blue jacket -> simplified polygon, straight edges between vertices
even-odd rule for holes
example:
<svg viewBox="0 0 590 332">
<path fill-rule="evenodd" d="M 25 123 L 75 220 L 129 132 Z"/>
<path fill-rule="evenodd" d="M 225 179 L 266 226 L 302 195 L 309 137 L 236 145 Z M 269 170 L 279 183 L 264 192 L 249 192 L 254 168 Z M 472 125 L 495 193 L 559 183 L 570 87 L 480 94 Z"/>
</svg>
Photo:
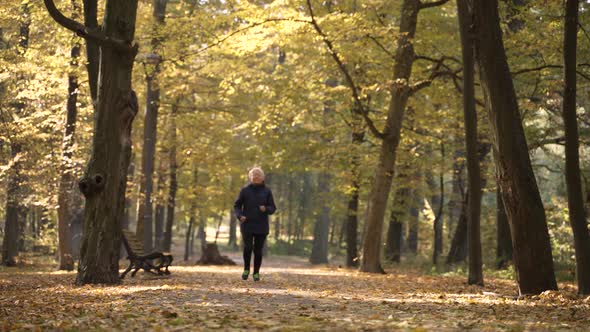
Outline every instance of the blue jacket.
<svg viewBox="0 0 590 332">
<path fill-rule="evenodd" d="M 269 234 L 269 215 L 273 214 L 276 210 L 276 208 L 271 190 L 263 184 L 259 185 L 250 184 L 242 188 L 237 199 L 234 204 L 234 208 L 238 221 L 242 216 L 246 216 L 246 221 L 240 224 L 242 234 L 245 232 L 255 234 Z M 260 206 L 263 205 L 267 208 L 265 212 L 260 211 Z"/>
</svg>

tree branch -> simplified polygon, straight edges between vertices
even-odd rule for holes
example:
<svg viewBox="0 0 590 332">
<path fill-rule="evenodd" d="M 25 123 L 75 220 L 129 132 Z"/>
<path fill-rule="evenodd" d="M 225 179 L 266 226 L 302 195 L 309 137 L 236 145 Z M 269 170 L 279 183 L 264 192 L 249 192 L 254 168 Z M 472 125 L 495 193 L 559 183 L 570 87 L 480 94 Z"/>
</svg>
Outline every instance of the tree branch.
<svg viewBox="0 0 590 332">
<path fill-rule="evenodd" d="M 44 0 L 45 7 L 52 18 L 59 24 L 69 30 L 73 31 L 80 37 L 94 41 L 102 47 L 110 47 L 126 52 L 137 52 L 137 45 L 131 45 L 131 41 L 125 41 L 107 36 L 99 29 L 95 28 L 89 28 L 82 24 L 63 15 L 57 8 L 53 0 Z"/>
<path fill-rule="evenodd" d="M 439 0 L 435 1 L 429 2 L 424 2 L 420 1 L 419 6 L 419 10 L 430 8 L 443 5 L 449 1 L 450 0 Z"/>
<path fill-rule="evenodd" d="M 336 51 L 331 40 L 329 40 L 327 36 L 320 27 L 316 20 L 310 0 L 306 0 L 307 6 L 310 13 L 311 21 L 310 22 L 326 46 L 330 55 L 336 63 L 339 69 L 344 76 L 347 83 L 351 90 L 355 105 L 353 111 L 361 114 L 373 135 L 378 138 L 382 139 L 386 136 L 377 129 L 373 121 L 369 118 L 367 109 L 363 105 L 356 85 L 353 79 L 345 65 Z"/>
</svg>

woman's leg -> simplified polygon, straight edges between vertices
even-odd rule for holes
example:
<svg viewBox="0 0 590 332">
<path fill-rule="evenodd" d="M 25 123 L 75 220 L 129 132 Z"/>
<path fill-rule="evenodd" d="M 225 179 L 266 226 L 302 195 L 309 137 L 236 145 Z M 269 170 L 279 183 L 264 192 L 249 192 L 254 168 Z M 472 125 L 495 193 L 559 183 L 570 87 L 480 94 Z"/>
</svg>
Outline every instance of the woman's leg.
<svg viewBox="0 0 590 332">
<path fill-rule="evenodd" d="M 260 273 L 259 272 L 262 263 L 262 259 L 263 249 L 264 243 L 267 236 L 267 234 L 255 234 L 254 237 L 254 274 Z"/>
<path fill-rule="evenodd" d="M 244 246 L 243 254 L 244 264 L 244 270 L 249 272 L 250 268 L 251 257 L 253 249 L 254 236 L 252 233 L 246 232 L 242 232 L 242 238 Z"/>
</svg>

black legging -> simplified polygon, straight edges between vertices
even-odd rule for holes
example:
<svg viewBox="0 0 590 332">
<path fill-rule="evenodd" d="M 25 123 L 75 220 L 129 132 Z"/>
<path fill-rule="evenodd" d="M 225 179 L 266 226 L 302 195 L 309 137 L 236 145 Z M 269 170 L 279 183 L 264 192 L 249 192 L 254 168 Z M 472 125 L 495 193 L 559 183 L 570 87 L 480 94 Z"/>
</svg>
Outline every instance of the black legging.
<svg viewBox="0 0 590 332">
<path fill-rule="evenodd" d="M 254 273 L 259 273 L 260 268 L 262 261 L 262 252 L 264 244 L 267 234 L 254 234 L 246 232 L 242 232 L 242 237 L 244 245 L 243 257 L 244 261 L 244 270 L 250 270 L 250 266 L 252 251 L 254 251 Z"/>
</svg>

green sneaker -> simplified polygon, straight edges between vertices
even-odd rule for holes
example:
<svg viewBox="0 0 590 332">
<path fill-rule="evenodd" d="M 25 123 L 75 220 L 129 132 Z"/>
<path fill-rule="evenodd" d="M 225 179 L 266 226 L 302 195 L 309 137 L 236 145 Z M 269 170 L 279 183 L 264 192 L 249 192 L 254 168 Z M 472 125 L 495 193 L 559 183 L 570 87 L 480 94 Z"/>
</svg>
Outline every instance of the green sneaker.
<svg viewBox="0 0 590 332">
<path fill-rule="evenodd" d="M 242 279 L 245 280 L 247 280 L 249 275 L 249 270 L 244 270 L 242 275 Z"/>
<path fill-rule="evenodd" d="M 253 276 L 253 280 L 255 281 L 259 281 L 260 279 L 260 274 L 258 273 L 254 273 Z"/>
</svg>

